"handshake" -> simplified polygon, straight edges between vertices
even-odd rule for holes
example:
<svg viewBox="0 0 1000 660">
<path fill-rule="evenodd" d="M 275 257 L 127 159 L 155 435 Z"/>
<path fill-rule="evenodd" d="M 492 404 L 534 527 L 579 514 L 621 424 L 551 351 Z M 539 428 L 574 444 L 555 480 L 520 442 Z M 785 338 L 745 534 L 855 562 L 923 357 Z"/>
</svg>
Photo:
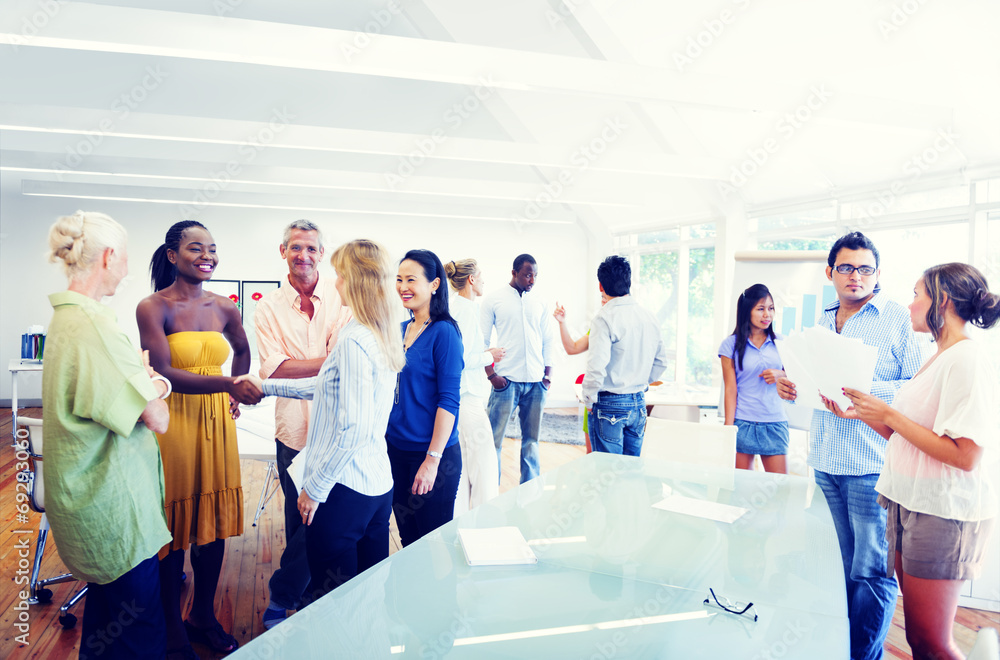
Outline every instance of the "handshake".
<svg viewBox="0 0 1000 660">
<path fill-rule="evenodd" d="M 258 377 L 248 373 L 240 376 L 234 379 L 230 393 L 232 399 L 241 404 L 250 405 L 254 405 L 260 402 L 264 396 L 262 385 L 262 380 Z"/>
</svg>

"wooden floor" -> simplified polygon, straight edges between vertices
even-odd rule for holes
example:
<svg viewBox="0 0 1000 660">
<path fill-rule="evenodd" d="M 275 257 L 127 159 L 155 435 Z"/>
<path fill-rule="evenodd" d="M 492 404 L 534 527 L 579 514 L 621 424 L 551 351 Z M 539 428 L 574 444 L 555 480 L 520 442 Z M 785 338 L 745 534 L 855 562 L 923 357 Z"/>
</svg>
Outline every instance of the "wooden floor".
<svg viewBox="0 0 1000 660">
<path fill-rule="evenodd" d="M 31 606 L 27 612 L 29 645 L 19 644 L 15 638 L 22 633 L 15 626 L 23 612 L 14 608 L 20 601 L 19 566 L 24 566 L 21 545 L 25 537 L 30 539 L 29 565 L 33 557 L 35 537 L 40 516 L 32 512 L 26 525 L 17 521 L 15 503 L 17 457 L 10 445 L 10 410 L 5 409 L 0 417 L 0 570 L 4 585 L 0 595 L 0 658 L 60 660 L 77 655 L 80 642 L 80 626 L 65 631 L 57 621 L 59 607 L 78 585 L 72 582 L 54 586 L 52 604 Z M 267 581 L 278 565 L 284 537 L 279 493 L 267 506 L 255 528 L 250 526 L 265 475 L 265 462 L 243 461 L 244 508 L 248 518 L 243 536 L 229 540 L 217 597 L 218 620 L 243 644 L 262 633 L 261 615 L 267 604 Z M 965 653 L 970 649 L 980 628 L 986 626 L 1000 629 L 1000 614 L 960 608 L 954 626 L 956 641 Z M 583 455 L 584 447 L 540 442 L 541 468 L 546 472 Z M 911 658 L 910 650 L 905 640 L 901 603 L 897 609 L 885 648 L 887 657 Z M 501 492 L 517 485 L 519 442 L 509 439 L 504 447 Z M 48 577 L 65 571 L 50 536 L 43 562 L 42 577 Z M 390 553 L 400 549 L 398 534 L 393 526 Z M 202 658 L 214 657 L 210 649 L 195 646 Z M 188 608 L 192 590 L 186 589 L 183 607 Z M 73 608 L 77 616 L 82 617 L 83 602 Z M 40 410 L 30 410 L 29 416 L 40 416 Z"/>
</svg>

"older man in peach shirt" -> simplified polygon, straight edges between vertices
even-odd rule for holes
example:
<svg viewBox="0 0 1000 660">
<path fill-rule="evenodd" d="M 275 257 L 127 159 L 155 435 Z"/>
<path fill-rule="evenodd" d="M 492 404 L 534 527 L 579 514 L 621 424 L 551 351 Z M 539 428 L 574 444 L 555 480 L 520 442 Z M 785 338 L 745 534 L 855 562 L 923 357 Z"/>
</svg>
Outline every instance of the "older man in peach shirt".
<svg viewBox="0 0 1000 660">
<path fill-rule="evenodd" d="M 286 227 L 280 251 L 289 268 L 288 282 L 258 302 L 255 319 L 261 378 L 303 378 L 315 376 L 336 342 L 339 331 L 350 318 L 350 309 L 343 305 L 335 287 L 335 279 L 321 277 L 318 269 L 324 253 L 321 233 L 316 225 L 307 220 L 297 220 Z M 265 627 L 270 628 L 286 618 L 289 610 L 297 610 L 303 605 L 302 598 L 310 579 L 305 547 L 305 529 L 297 509 L 298 491 L 288 473 L 288 467 L 295 456 L 305 447 L 311 402 L 307 400 L 278 398 L 275 403 L 276 464 L 284 499 L 286 546 L 282 554 L 279 567 L 269 581 L 270 602 L 263 616 Z"/>
</svg>

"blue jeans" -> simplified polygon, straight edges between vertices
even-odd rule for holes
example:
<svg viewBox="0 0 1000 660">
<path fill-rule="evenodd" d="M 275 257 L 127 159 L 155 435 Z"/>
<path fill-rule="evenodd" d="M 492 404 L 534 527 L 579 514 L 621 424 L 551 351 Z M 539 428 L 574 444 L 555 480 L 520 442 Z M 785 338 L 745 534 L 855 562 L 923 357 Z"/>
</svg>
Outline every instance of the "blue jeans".
<svg viewBox="0 0 1000 660">
<path fill-rule="evenodd" d="M 623 455 L 639 456 L 641 449 L 647 417 L 643 393 L 617 394 L 603 392 L 598 394 L 598 399 L 593 405 L 589 414 L 589 425 L 592 451 Z"/>
<path fill-rule="evenodd" d="M 547 391 L 541 382 L 524 383 L 508 380 L 505 387 L 491 392 L 487 408 L 489 418 L 493 431 L 494 442 L 497 453 L 498 467 L 502 475 L 501 451 L 507 424 L 515 407 L 519 409 L 519 418 L 522 436 L 521 441 L 520 466 L 520 483 L 524 483 L 538 476 L 540 472 L 540 464 L 537 444 L 541 420 Z"/>
<path fill-rule="evenodd" d="M 290 448 L 276 438 L 276 465 L 280 484 L 284 497 L 284 511 L 286 546 L 280 558 L 279 568 L 272 574 L 268 585 L 271 602 L 284 609 L 298 610 L 303 604 L 303 596 L 310 582 L 310 570 L 306 552 L 306 530 L 297 506 L 298 490 L 288 472 L 288 467 L 299 451 Z"/>
<path fill-rule="evenodd" d="M 879 474 L 854 476 L 828 474 L 815 470 L 816 483 L 821 487 L 831 511 L 839 542 L 844 566 L 850 627 L 852 660 L 876 660 L 882 657 L 884 642 L 895 610 L 898 588 L 895 578 L 886 578 L 888 544 L 886 536 L 887 513 L 877 502 L 874 486 Z"/>
</svg>

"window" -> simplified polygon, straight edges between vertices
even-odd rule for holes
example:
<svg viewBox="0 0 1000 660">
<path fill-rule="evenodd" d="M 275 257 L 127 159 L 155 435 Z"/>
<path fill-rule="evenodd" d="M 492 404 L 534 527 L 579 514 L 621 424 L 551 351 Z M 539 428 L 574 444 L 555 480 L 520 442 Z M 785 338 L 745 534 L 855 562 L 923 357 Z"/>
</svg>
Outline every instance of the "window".
<svg viewBox="0 0 1000 660">
<path fill-rule="evenodd" d="M 673 381 L 676 376 L 677 349 L 672 339 L 677 337 L 678 301 L 679 292 L 678 281 L 678 254 L 676 250 L 643 255 L 638 258 L 638 287 L 634 294 L 639 304 L 652 313 L 660 324 L 661 332 L 668 349 L 668 367 L 661 378 L 665 381 Z"/>
<path fill-rule="evenodd" d="M 890 298 L 906 306 L 912 301 L 914 284 L 926 268 L 939 264 L 955 261 L 969 262 L 969 227 L 967 223 L 930 225 L 890 228 L 881 230 L 876 223 L 864 232 L 875 244 L 880 254 L 880 285 Z"/>
<path fill-rule="evenodd" d="M 659 322 L 668 353 L 668 367 L 661 380 L 697 385 L 711 386 L 715 353 L 714 339 L 715 233 L 714 222 L 659 231 L 619 236 L 616 242 L 619 253 L 629 259 L 633 268 L 633 293 L 638 303 L 651 312 Z"/>
</svg>

